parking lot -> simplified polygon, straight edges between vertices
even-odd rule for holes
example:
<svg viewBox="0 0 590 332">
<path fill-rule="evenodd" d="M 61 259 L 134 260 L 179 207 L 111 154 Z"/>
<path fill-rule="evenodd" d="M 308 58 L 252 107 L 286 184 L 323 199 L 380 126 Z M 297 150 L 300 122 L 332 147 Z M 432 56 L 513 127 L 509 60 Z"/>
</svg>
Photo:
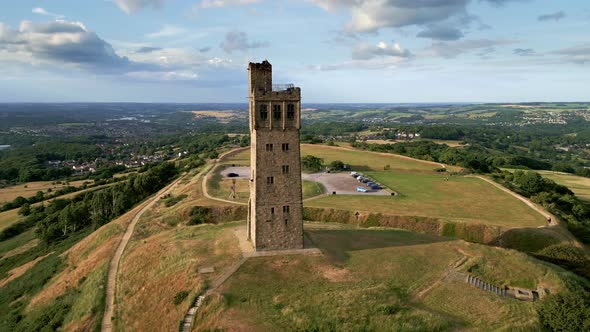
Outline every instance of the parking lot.
<svg viewBox="0 0 590 332">
<path fill-rule="evenodd" d="M 331 194 L 335 192 L 336 194 L 349 195 L 392 195 L 389 191 L 383 189 L 375 190 L 370 188 L 365 184 L 360 182 L 350 175 L 350 172 L 330 173 L 321 172 L 323 173 L 314 173 L 310 174 L 306 173 L 302 173 L 302 179 L 321 183 L 325 188 L 327 193 Z M 247 179 L 250 175 L 250 167 L 238 166 L 240 167 L 228 167 L 221 172 L 222 176 L 226 177 L 231 173 L 238 175 L 233 177 L 240 179 Z M 361 187 L 367 190 L 367 192 L 358 192 L 356 187 Z"/>
</svg>

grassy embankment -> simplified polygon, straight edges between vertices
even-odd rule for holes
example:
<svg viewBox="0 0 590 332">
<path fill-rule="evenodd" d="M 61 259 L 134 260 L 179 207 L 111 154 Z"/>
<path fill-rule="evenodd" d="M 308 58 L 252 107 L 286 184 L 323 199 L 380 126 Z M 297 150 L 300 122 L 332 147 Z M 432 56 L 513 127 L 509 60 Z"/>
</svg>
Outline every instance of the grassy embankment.
<svg viewBox="0 0 590 332">
<path fill-rule="evenodd" d="M 319 256 L 260 257 L 248 260 L 220 289 L 220 294 L 209 299 L 197 316 L 197 329 L 286 330 L 380 330 L 384 331 L 469 329 L 482 330 L 540 330 L 534 304 L 501 297 L 475 288 L 461 281 L 445 279 L 453 266 L 466 257 L 464 263 L 456 270 L 470 273 L 486 281 L 499 286 L 509 285 L 529 288 L 546 287 L 555 292 L 561 291 L 568 280 L 577 278 L 561 269 L 542 263 L 522 253 L 398 230 L 371 230 L 327 229 L 307 226 L 307 232 L 312 240 L 326 255 Z"/>
</svg>

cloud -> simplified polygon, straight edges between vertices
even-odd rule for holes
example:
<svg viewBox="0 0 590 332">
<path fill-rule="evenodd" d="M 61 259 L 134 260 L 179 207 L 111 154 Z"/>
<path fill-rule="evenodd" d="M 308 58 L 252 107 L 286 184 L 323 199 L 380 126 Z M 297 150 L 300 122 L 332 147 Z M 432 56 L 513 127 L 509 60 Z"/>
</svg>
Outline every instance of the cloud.
<svg viewBox="0 0 590 332">
<path fill-rule="evenodd" d="M 529 48 L 525 49 L 521 48 L 517 48 L 513 50 L 513 54 L 520 56 L 535 56 L 539 55 L 535 52 L 535 50 Z"/>
<path fill-rule="evenodd" d="M 146 34 L 146 37 L 151 38 L 162 38 L 171 37 L 186 33 L 187 31 L 186 29 L 175 25 L 174 25 L 167 24 L 163 25 L 161 29 L 157 31 L 152 33 Z"/>
<path fill-rule="evenodd" d="M 427 38 L 446 41 L 452 40 L 456 40 L 460 39 L 465 36 L 460 30 L 454 27 L 442 25 L 428 25 L 426 29 L 418 33 L 416 36 L 420 38 Z"/>
<path fill-rule="evenodd" d="M 563 61 L 575 63 L 580 64 L 584 64 L 590 62 L 590 43 L 585 45 L 581 45 L 563 49 L 551 52 L 550 53 L 564 56 Z"/>
<path fill-rule="evenodd" d="M 190 71 L 136 71 L 134 72 L 130 72 L 125 74 L 126 77 L 140 80 L 149 81 L 192 81 L 197 79 L 200 77 L 197 73 Z"/>
<path fill-rule="evenodd" d="M 147 7 L 160 8 L 166 0 L 113 0 L 114 3 L 123 11 L 127 14 L 132 14 L 141 10 Z"/>
<path fill-rule="evenodd" d="M 219 45 L 223 50 L 228 53 L 232 53 L 234 51 L 245 51 L 251 49 L 265 47 L 269 45 L 267 42 L 249 42 L 247 34 L 245 32 L 235 31 L 226 33 L 225 40 Z"/>
<path fill-rule="evenodd" d="M 448 58 L 454 58 L 462 54 L 475 51 L 479 51 L 476 55 L 483 57 L 488 57 L 491 53 L 495 52 L 495 46 L 506 45 L 514 43 L 516 41 L 498 39 L 500 40 L 481 39 L 476 40 L 465 40 L 450 42 L 442 42 L 434 43 L 423 52 L 423 55 L 430 56 Z"/>
<path fill-rule="evenodd" d="M 155 47 L 145 46 L 140 48 L 135 51 L 137 53 L 151 53 L 153 52 L 162 50 L 163 49 L 159 47 Z"/>
<path fill-rule="evenodd" d="M 199 52 L 204 53 L 209 52 L 211 49 L 211 47 L 201 47 L 203 48 L 199 48 Z"/>
<path fill-rule="evenodd" d="M 32 13 L 46 16 L 50 16 L 56 18 L 61 18 L 65 17 L 63 15 L 50 12 L 46 11 L 44 8 L 38 7 L 36 7 L 32 9 Z"/>
<path fill-rule="evenodd" d="M 216 8 L 228 6 L 239 5 L 247 5 L 257 3 L 259 3 L 263 0 L 202 0 L 200 3 L 200 7 L 203 8 Z"/>
<path fill-rule="evenodd" d="M 408 58 L 413 55 L 407 50 L 403 50 L 400 45 L 396 43 L 389 45 L 382 41 L 375 45 L 370 45 L 362 43 L 354 47 L 352 53 L 352 60 L 368 60 L 377 57 L 387 57 Z"/>
<path fill-rule="evenodd" d="M 566 17 L 566 13 L 562 11 L 559 11 L 551 14 L 547 14 L 538 16 L 538 21 L 549 21 L 553 20 L 554 21 L 558 21 Z"/>
<path fill-rule="evenodd" d="M 305 1 L 316 5 L 328 11 L 333 11 L 346 8 L 350 10 L 351 18 L 345 27 L 348 31 L 359 32 L 375 32 L 382 28 L 386 28 L 390 27 L 397 28 L 409 26 L 419 26 L 447 22 L 450 20 L 465 21 L 473 20 L 474 16 L 470 15 L 467 10 L 467 6 L 474 0 L 307 0 Z M 502 5 L 509 2 L 518 0 L 479 0 L 497 5 Z"/>
<path fill-rule="evenodd" d="M 43 23 L 35 23 L 28 21 L 22 21 L 18 29 L 13 29 L 0 22 L 0 49 L 21 58 L 25 61 L 37 63 L 53 63 L 71 65 L 101 73 L 109 72 L 126 71 L 139 67 L 150 67 L 132 62 L 128 58 L 117 55 L 112 46 L 101 38 L 95 33 L 87 29 L 82 23 L 58 20 L 53 22 Z"/>
</svg>

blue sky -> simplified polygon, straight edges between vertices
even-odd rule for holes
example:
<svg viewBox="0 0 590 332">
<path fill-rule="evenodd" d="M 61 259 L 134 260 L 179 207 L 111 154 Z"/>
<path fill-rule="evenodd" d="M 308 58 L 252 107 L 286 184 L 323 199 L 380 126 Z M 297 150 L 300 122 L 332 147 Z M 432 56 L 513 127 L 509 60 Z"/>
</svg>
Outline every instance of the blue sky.
<svg viewBox="0 0 590 332">
<path fill-rule="evenodd" d="M 254 0 L 20 0 L 0 2 L 0 102 L 66 102 L 71 101 L 172 102 L 245 102 L 247 95 L 247 62 L 267 59 L 273 64 L 275 83 L 294 83 L 302 88 L 304 102 L 512 102 L 535 101 L 590 101 L 590 2 L 585 0 Z"/>
</svg>

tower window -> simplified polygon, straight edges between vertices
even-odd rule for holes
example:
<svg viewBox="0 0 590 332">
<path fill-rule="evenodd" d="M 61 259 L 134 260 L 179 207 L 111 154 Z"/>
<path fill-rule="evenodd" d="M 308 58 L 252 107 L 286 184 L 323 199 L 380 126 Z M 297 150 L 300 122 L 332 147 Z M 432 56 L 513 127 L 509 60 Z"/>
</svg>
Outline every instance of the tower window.
<svg viewBox="0 0 590 332">
<path fill-rule="evenodd" d="M 284 174 L 288 174 L 289 172 L 289 165 L 282 165 L 282 173 Z"/>
<path fill-rule="evenodd" d="M 265 147 L 267 152 L 272 152 L 273 150 L 273 144 L 266 144 L 266 146 Z"/>
<path fill-rule="evenodd" d="M 288 104 L 287 107 L 287 119 L 289 120 L 293 120 L 295 117 L 295 105 L 293 104 Z"/>
<path fill-rule="evenodd" d="M 283 206 L 283 213 L 284 213 L 288 214 L 289 212 L 289 206 L 287 205 L 288 206 Z"/>
<path fill-rule="evenodd" d="M 281 105 L 273 105 L 273 118 L 276 120 L 280 120 L 282 116 L 281 111 Z"/>
<path fill-rule="evenodd" d="M 274 207 L 271 207 L 271 215 L 274 215 L 275 211 Z"/>
<path fill-rule="evenodd" d="M 274 177 L 267 177 L 267 185 L 270 185 L 274 184 Z"/>
<path fill-rule="evenodd" d="M 267 105 L 263 104 L 259 107 L 260 114 L 260 118 L 263 120 L 266 120 L 268 117 L 268 110 Z"/>
<path fill-rule="evenodd" d="M 289 151 L 289 144 L 287 143 L 283 143 L 282 146 L 282 151 Z"/>
</svg>

